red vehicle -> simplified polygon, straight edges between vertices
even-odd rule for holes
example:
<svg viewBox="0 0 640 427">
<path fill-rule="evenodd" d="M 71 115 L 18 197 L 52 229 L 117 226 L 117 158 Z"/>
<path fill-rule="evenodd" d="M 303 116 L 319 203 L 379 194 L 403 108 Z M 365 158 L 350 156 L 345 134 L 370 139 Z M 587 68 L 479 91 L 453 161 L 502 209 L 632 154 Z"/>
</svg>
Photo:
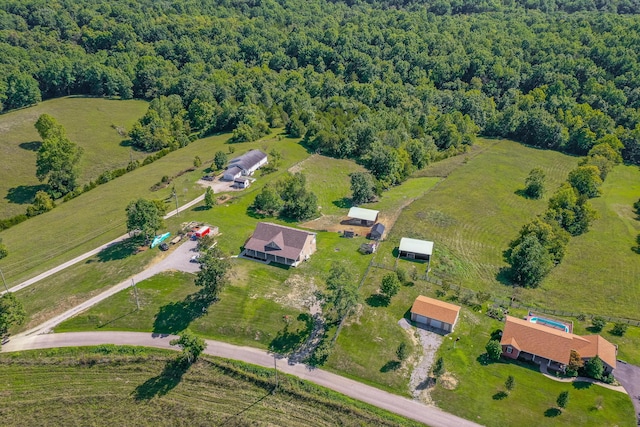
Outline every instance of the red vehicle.
<svg viewBox="0 0 640 427">
<path fill-rule="evenodd" d="M 196 238 L 201 238 L 211 233 L 211 228 L 207 226 L 204 226 L 197 230 L 195 233 Z"/>
</svg>

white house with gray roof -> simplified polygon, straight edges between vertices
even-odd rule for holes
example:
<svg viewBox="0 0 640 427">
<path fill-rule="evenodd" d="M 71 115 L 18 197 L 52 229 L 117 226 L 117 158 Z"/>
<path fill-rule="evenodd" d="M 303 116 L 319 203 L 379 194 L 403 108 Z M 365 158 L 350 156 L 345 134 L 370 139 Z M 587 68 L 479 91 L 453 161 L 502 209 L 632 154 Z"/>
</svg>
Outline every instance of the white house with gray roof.
<svg viewBox="0 0 640 427">
<path fill-rule="evenodd" d="M 255 149 L 231 160 L 228 165 L 226 170 L 223 175 L 224 180 L 232 181 L 241 176 L 251 176 L 258 169 L 269 162 L 266 154 L 259 150 Z"/>
</svg>

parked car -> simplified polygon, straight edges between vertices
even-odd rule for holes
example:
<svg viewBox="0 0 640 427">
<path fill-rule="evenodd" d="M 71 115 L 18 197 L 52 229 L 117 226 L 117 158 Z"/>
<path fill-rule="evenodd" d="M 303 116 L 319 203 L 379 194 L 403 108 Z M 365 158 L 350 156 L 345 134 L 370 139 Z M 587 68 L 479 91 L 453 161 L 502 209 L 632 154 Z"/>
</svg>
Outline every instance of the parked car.
<svg viewBox="0 0 640 427">
<path fill-rule="evenodd" d="M 199 260 L 200 254 L 196 254 L 191 257 L 190 262 L 195 262 L 193 263 L 199 262 Z"/>
<path fill-rule="evenodd" d="M 166 251 L 170 248 L 169 247 L 167 243 L 161 243 L 159 246 L 160 250 L 165 251 Z"/>
<path fill-rule="evenodd" d="M 214 176 L 208 175 L 206 175 L 202 177 L 203 180 L 208 181 L 214 181 Z"/>
</svg>

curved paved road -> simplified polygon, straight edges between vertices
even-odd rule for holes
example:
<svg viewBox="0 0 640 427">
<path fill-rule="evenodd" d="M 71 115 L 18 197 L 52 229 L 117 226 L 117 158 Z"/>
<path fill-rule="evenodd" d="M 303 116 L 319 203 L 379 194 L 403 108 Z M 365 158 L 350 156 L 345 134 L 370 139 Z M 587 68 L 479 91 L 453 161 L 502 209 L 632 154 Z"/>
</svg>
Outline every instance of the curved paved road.
<svg viewBox="0 0 640 427">
<path fill-rule="evenodd" d="M 85 260 L 97 254 L 103 250 L 123 241 L 130 237 L 129 234 L 125 234 L 99 247 L 76 257 L 71 260 L 57 266 L 40 274 L 17 285 L 9 288 L 9 292 L 16 292 L 69 267 Z M 178 209 L 171 211 L 162 218 L 167 219 L 176 215 L 177 215 L 180 210 L 184 210 L 204 200 L 204 194 L 185 204 Z M 8 291 L 4 290 L 0 292 L 0 296 Z"/>
<path fill-rule="evenodd" d="M 61 314 L 50 319 L 31 329 L 16 335 L 18 336 L 40 334 L 50 332 L 55 326 L 117 293 L 131 286 L 133 282 L 137 283 L 147 279 L 163 271 L 174 270 L 185 271 L 191 273 L 196 273 L 201 266 L 197 263 L 189 263 L 190 258 L 193 254 L 193 250 L 197 247 L 197 241 L 188 240 L 183 243 L 171 251 L 168 256 L 150 267 L 118 284 L 91 298 L 81 303 Z"/>
<path fill-rule="evenodd" d="M 279 370 L 336 391 L 348 396 L 433 427 L 470 427 L 479 425 L 472 422 L 442 411 L 434 407 L 425 405 L 417 401 L 401 397 L 338 375 L 319 369 L 311 369 L 305 365 L 289 363 L 287 359 L 279 359 L 277 365 Z M 131 345 L 175 349 L 168 342 L 176 336 L 131 332 L 79 332 L 77 333 L 66 333 L 16 337 L 2 347 L 2 352 L 8 352 L 44 348 L 108 344 Z M 206 354 L 230 359 L 234 359 L 269 368 L 274 367 L 274 355 L 255 348 L 238 346 L 213 340 L 207 340 Z"/>
</svg>

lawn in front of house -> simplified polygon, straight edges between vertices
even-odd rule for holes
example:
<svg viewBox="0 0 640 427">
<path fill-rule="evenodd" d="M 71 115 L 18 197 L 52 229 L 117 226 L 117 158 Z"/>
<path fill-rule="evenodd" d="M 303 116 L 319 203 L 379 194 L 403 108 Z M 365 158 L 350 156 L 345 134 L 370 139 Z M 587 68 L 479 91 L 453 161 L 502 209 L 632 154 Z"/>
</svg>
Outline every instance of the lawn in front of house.
<svg viewBox="0 0 640 427">
<path fill-rule="evenodd" d="M 480 313 L 470 311 L 463 307 L 455 332 L 441 346 L 438 355 L 443 357 L 445 368 L 455 379 L 447 384 L 455 384 L 455 388 L 449 390 L 442 385 L 436 385 L 431 394 L 436 404 L 444 410 L 488 426 L 519 425 L 523 426 L 560 425 L 601 426 L 605 425 L 632 426 L 636 424 L 633 406 L 627 394 L 584 382 L 562 383 L 544 377 L 539 371 L 537 366 L 504 360 L 488 363 L 484 357 L 485 346 L 494 330 L 502 329 L 503 323 L 491 319 Z M 569 391 L 569 402 L 566 409 L 560 412 L 556 410 L 556 399 L 562 391 Z M 515 378 L 515 386 L 508 396 L 501 398 L 500 392 L 505 390 L 504 384 L 509 375 Z"/>
</svg>

